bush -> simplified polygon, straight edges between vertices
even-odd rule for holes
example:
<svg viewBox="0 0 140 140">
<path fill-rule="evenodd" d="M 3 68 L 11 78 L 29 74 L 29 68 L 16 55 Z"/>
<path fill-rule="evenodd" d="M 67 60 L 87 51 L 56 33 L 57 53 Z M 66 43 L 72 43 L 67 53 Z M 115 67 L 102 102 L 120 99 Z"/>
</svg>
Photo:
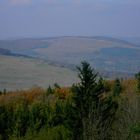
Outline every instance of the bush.
<svg viewBox="0 0 140 140">
<path fill-rule="evenodd" d="M 135 76 L 137 80 L 137 87 L 139 93 L 140 91 L 140 72 L 138 72 Z"/>
</svg>

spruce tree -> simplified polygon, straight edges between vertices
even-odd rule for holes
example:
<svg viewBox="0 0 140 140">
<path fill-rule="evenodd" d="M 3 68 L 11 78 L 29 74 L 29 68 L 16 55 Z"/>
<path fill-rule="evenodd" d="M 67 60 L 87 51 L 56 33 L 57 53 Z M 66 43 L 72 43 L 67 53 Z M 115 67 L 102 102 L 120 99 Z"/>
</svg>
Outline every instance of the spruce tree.
<svg viewBox="0 0 140 140">
<path fill-rule="evenodd" d="M 115 114 L 117 106 L 118 105 L 114 103 L 111 98 L 108 99 L 103 97 L 104 91 L 104 89 L 103 80 L 95 70 L 91 68 L 90 64 L 85 61 L 81 63 L 81 67 L 78 67 L 78 75 L 80 79 L 80 83 L 79 83 L 73 87 L 74 97 L 74 101 L 75 105 L 73 111 L 75 112 L 74 118 L 73 116 L 74 122 L 73 129 L 74 139 L 77 140 L 77 139 L 82 140 L 102 140 L 109 139 L 109 131 L 108 131 L 111 126 L 113 121 L 113 117 Z"/>
</svg>

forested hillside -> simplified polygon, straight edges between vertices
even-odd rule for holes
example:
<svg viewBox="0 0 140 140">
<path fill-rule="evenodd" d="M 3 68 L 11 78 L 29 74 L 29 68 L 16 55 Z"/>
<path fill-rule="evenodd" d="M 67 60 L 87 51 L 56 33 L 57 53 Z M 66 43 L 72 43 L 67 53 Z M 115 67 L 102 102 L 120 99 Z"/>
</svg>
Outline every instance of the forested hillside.
<svg viewBox="0 0 140 140">
<path fill-rule="evenodd" d="M 78 68 L 78 76 L 80 80 L 79 83 L 74 83 L 72 87 L 61 87 L 56 83 L 52 86 L 45 89 L 39 87 L 35 87 L 28 90 L 23 90 L 11 91 L 2 90 L 0 93 L 0 139 L 5 140 L 73 140 L 139 140 L 140 138 L 140 73 L 136 74 L 135 79 L 130 79 L 126 80 L 120 79 L 109 81 L 104 80 L 87 62 L 83 62 Z"/>
</svg>

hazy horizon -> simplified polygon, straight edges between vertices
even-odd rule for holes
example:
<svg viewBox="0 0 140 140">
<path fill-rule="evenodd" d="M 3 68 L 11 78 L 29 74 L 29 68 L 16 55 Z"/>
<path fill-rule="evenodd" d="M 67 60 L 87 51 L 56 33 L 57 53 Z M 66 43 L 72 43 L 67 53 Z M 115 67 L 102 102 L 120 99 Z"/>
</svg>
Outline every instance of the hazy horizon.
<svg viewBox="0 0 140 140">
<path fill-rule="evenodd" d="M 60 1 L 56 0 L 0 0 L 0 39 L 19 38 L 30 38 L 47 37 L 70 36 L 96 36 L 119 37 L 140 37 L 140 29 L 139 27 L 140 23 L 140 19 L 139 15 L 140 11 L 140 0 L 119 0 L 115 1 L 109 0 L 63 0 Z"/>
</svg>

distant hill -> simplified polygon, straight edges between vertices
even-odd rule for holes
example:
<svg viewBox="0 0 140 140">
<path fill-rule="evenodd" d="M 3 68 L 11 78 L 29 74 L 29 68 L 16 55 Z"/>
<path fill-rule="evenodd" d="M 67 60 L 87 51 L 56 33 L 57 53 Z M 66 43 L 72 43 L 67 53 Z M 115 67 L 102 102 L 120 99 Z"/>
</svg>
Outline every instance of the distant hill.
<svg viewBox="0 0 140 140">
<path fill-rule="evenodd" d="M 15 53 L 14 54 L 11 50 L 0 48 L 0 55 L 12 56 L 19 57 L 32 58 L 32 57 L 27 55 Z"/>
<path fill-rule="evenodd" d="M 124 37 L 123 39 L 137 45 L 140 47 L 140 37 Z"/>
<path fill-rule="evenodd" d="M 0 49 L 0 55 L 10 55 L 11 53 L 11 51 L 7 49 L 1 48 Z"/>
<path fill-rule="evenodd" d="M 71 36 L 69 37 L 62 37 L 48 38 L 28 39 L 6 40 L 1 40 L 0 43 L 0 48 L 2 48 L 10 50 L 14 53 L 21 54 L 46 60 L 51 64 L 63 67 L 67 67 L 72 69 L 81 62 L 81 61 L 86 60 L 91 63 L 92 66 L 96 69 L 105 73 L 106 73 L 107 77 L 112 77 L 112 75 L 117 75 L 121 73 L 124 73 L 121 75 L 132 75 L 138 71 L 140 70 L 140 47 L 133 42 L 130 43 L 129 40 L 125 41 L 125 40 L 113 38 L 97 36 L 95 37 L 80 37 L 82 36 L 76 37 Z M 109 74 L 112 73 L 114 74 Z"/>
</svg>

